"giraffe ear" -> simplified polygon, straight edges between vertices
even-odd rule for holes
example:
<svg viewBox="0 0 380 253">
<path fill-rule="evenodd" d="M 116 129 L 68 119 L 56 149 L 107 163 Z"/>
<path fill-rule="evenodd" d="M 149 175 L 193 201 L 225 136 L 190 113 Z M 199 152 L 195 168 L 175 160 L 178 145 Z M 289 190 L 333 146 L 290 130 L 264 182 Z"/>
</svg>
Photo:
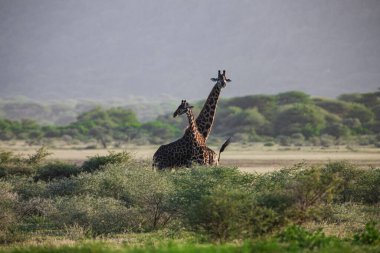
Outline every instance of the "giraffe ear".
<svg viewBox="0 0 380 253">
<path fill-rule="evenodd" d="M 231 79 L 226 79 L 227 82 L 231 82 Z"/>
<path fill-rule="evenodd" d="M 215 82 L 219 80 L 216 78 L 211 78 L 211 81 Z"/>
<path fill-rule="evenodd" d="M 193 106 L 188 106 L 189 109 L 190 107 L 190 109 L 195 107 Z"/>
</svg>

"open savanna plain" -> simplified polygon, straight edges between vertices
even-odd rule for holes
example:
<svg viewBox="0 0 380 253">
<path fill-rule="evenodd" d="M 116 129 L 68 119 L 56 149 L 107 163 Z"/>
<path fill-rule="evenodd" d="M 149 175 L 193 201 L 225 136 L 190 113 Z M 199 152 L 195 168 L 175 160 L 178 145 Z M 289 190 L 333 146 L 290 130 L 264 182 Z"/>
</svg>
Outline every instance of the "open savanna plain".
<svg viewBox="0 0 380 253">
<path fill-rule="evenodd" d="M 343 161 L 348 162 L 362 168 L 380 167 L 380 148 L 376 148 L 364 146 L 346 146 L 318 147 L 313 146 L 299 147 L 294 146 L 290 147 L 275 146 L 271 147 L 266 147 L 261 143 L 253 145 L 241 145 L 233 143 L 226 151 L 221 154 L 220 166 L 236 167 L 240 170 L 246 172 L 255 172 L 259 173 L 268 172 L 290 167 L 299 163 L 304 163 L 316 165 L 324 164 L 330 162 L 339 162 Z M 133 145 L 125 145 L 121 148 L 97 149 L 86 148 L 89 145 L 69 145 L 62 143 L 56 143 L 54 146 L 48 149 L 51 154 L 47 159 L 71 161 L 79 163 L 84 161 L 89 157 L 97 155 L 106 155 L 110 152 L 119 152 L 126 151 L 132 154 L 134 158 L 146 161 L 151 161 L 154 153 L 160 145 L 149 145 L 145 146 Z M 40 146 L 27 145 L 23 142 L 16 142 L 0 142 L 0 150 L 9 150 L 21 155 L 25 156 L 33 154 Z M 210 147 L 216 151 L 220 148 L 216 146 Z"/>
<path fill-rule="evenodd" d="M 16 141 L 0 142 L 0 252 L 380 252 L 380 149 L 358 146 L 315 147 L 277 146 L 268 147 L 263 144 L 239 145 L 232 143 L 221 156 L 221 166 L 217 168 L 197 167 L 169 172 L 156 172 L 151 169 L 151 159 L 158 146 L 146 146 L 126 145 L 104 149 L 94 149 L 94 143 L 70 145 L 58 142 L 48 145 L 46 149 Z M 219 150 L 216 144 L 212 149 Z"/>
</svg>

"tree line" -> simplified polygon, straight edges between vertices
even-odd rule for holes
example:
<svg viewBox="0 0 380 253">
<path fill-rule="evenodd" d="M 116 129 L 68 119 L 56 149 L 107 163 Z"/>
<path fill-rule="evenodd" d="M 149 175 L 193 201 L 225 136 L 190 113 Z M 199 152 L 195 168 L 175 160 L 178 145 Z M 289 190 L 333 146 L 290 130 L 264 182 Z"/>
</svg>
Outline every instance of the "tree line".
<svg viewBox="0 0 380 253">
<path fill-rule="evenodd" d="M 267 146 L 276 143 L 283 145 L 329 145 L 351 143 L 380 146 L 380 92 L 344 94 L 335 99 L 313 97 L 300 91 L 292 91 L 273 95 L 251 95 L 220 100 L 212 134 L 211 142 L 220 140 L 231 135 L 235 141 L 243 142 L 265 142 Z M 173 119 L 170 113 L 160 115 L 154 120 L 146 122 L 141 122 L 133 110 L 121 107 L 105 108 L 98 106 L 80 114 L 74 122 L 61 126 L 49 124 L 43 125 L 29 119 L 15 120 L 0 118 L 0 140 L 6 140 L 17 139 L 39 141 L 44 139 L 59 138 L 84 141 L 97 140 L 105 147 L 112 142 L 130 142 L 138 144 L 160 144 L 179 137 L 187 124 L 184 118 Z M 200 101 L 195 104 L 194 113 L 199 112 L 203 105 L 204 101 Z"/>
</svg>

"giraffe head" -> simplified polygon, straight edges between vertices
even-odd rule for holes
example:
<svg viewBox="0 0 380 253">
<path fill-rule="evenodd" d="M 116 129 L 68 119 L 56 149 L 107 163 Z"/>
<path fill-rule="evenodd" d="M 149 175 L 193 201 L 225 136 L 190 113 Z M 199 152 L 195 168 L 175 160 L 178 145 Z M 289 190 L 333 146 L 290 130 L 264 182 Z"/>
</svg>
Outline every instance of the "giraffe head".
<svg viewBox="0 0 380 253">
<path fill-rule="evenodd" d="M 179 115 L 185 114 L 189 109 L 193 108 L 193 106 L 190 106 L 188 102 L 186 100 L 182 100 L 181 103 L 177 109 L 174 113 L 173 116 L 174 118 Z"/>
<path fill-rule="evenodd" d="M 218 78 L 212 78 L 210 79 L 214 82 L 218 82 L 216 83 L 222 88 L 226 87 L 226 83 L 229 82 L 231 82 L 231 80 L 226 78 L 226 72 L 224 69 L 222 74 L 220 70 L 218 70 Z"/>
</svg>

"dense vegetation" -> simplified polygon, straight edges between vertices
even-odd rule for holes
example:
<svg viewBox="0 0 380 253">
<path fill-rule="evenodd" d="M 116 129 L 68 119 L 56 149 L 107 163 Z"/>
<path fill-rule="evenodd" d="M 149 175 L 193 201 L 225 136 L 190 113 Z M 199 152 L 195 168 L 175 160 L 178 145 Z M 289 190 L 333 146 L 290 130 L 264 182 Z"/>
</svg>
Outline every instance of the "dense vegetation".
<svg viewBox="0 0 380 253">
<path fill-rule="evenodd" d="M 233 136 L 233 140 L 241 142 L 265 142 L 270 145 L 276 142 L 282 145 L 318 145 L 327 146 L 337 144 L 354 144 L 380 146 L 380 92 L 341 95 L 338 99 L 313 98 L 304 93 L 295 91 L 272 95 L 255 95 L 221 100 L 218 110 L 211 141 L 222 139 L 228 136 Z M 134 111 L 120 107 L 108 108 L 95 107 L 86 112 L 82 112 L 74 122 L 63 126 L 49 125 L 41 125 L 29 119 L 14 121 L 7 119 L 0 119 L 0 139 L 4 140 L 17 139 L 26 139 L 37 142 L 53 138 L 62 138 L 66 140 L 75 140 L 88 141 L 92 139 L 98 140 L 105 148 L 110 143 L 131 142 L 139 144 L 156 144 L 165 143 L 181 136 L 182 130 L 187 126 L 186 118 L 173 119 L 171 113 L 159 116 L 154 121 L 142 122 L 138 119 Z M 204 101 L 196 103 L 195 111 L 199 112 Z"/>
<path fill-rule="evenodd" d="M 149 164 L 135 160 L 127 153 L 111 153 L 107 156 L 98 156 L 90 158 L 81 165 L 59 162 L 44 161 L 49 152 L 41 148 L 35 154 L 25 158 L 4 151 L 0 153 L 0 243 L 14 245 L 20 242 L 42 242 L 71 240 L 81 242 L 94 239 L 116 241 L 122 239 L 126 252 L 142 252 L 141 246 L 156 252 L 187 252 L 196 250 L 246 252 L 253 250 L 271 252 L 378 252 L 380 248 L 380 226 L 373 221 L 380 221 L 380 169 L 361 170 L 348 163 L 329 163 L 322 166 L 296 165 L 291 168 L 264 174 L 248 174 L 240 172 L 235 168 L 212 168 L 200 167 L 169 172 L 153 172 Z M 66 246 L 53 249 L 49 247 L 29 248 L 30 252 L 115 252 L 119 250 L 102 244 L 84 246 Z M 10 252 L 20 250 L 12 247 L 2 249 Z M 223 243 L 219 246 L 208 243 Z"/>
</svg>

